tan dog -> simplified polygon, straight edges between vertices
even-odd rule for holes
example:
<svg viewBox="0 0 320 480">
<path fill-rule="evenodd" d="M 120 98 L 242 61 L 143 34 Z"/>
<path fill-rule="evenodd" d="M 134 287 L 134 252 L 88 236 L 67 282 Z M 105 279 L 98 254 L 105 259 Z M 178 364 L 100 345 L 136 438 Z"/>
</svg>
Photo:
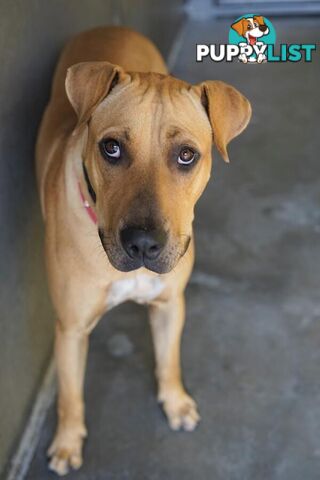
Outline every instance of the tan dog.
<svg viewBox="0 0 320 480">
<path fill-rule="evenodd" d="M 68 44 L 62 54 L 54 78 L 51 97 L 41 125 L 37 146 L 37 173 L 43 214 L 46 226 L 46 258 L 50 290 L 57 315 L 55 351 L 59 386 L 57 431 L 49 451 L 51 458 L 50 468 L 62 476 L 70 467 L 79 468 L 82 462 L 82 443 L 86 433 L 82 392 L 89 334 L 105 312 L 118 303 L 130 299 L 150 305 L 150 320 L 155 350 L 158 397 L 173 429 L 193 430 L 199 420 L 196 404 L 183 387 L 180 368 L 180 339 L 184 321 L 184 290 L 193 265 L 193 243 L 192 226 L 194 205 L 203 191 L 210 176 L 212 137 L 223 158 L 228 161 L 226 145 L 247 126 L 251 112 L 249 102 L 235 89 L 221 82 L 209 81 L 193 86 L 168 75 L 164 62 L 155 46 L 141 35 L 125 28 L 97 28 L 79 35 Z"/>
</svg>

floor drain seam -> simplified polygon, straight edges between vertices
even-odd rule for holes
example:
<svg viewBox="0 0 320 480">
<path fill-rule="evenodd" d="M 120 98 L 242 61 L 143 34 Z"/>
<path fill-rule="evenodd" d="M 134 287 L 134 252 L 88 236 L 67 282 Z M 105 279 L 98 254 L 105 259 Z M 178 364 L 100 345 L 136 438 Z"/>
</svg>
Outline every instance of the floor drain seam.
<svg viewBox="0 0 320 480">
<path fill-rule="evenodd" d="M 56 380 L 54 359 L 52 357 L 44 377 L 37 394 L 34 406 L 27 422 L 16 452 L 10 462 L 10 465 L 6 480 L 23 480 L 27 474 L 38 444 L 47 413 L 54 400 L 56 392 Z"/>
</svg>

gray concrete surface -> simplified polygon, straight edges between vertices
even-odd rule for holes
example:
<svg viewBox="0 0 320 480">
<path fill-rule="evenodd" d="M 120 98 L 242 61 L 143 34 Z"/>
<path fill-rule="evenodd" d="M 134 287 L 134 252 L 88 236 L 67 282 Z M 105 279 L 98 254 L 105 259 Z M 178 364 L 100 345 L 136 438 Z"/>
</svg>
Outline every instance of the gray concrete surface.
<svg viewBox="0 0 320 480">
<path fill-rule="evenodd" d="M 187 291 L 187 321 L 183 342 L 183 362 L 186 385 L 198 401 L 203 421 L 194 433 L 171 433 L 156 402 L 152 349 L 145 309 L 131 304 L 123 305 L 108 314 L 92 335 L 86 384 L 87 421 L 90 435 L 85 446 L 85 464 L 79 472 L 70 474 L 68 478 L 82 480 L 318 480 L 320 469 L 320 383 L 319 376 L 320 354 L 320 214 L 319 55 L 314 63 L 249 66 L 238 64 L 195 64 L 195 42 L 226 42 L 229 25 L 227 21 L 210 22 L 188 24 L 175 70 L 176 75 L 192 82 L 213 78 L 229 81 L 243 91 L 252 101 L 254 114 L 249 130 L 230 146 L 231 165 L 227 166 L 215 154 L 213 178 L 198 206 L 195 225 L 197 244 L 196 270 Z M 320 20 L 274 21 L 281 42 L 314 42 L 319 40 Z M 53 433 L 55 413 L 50 410 L 27 480 L 45 480 L 53 477 L 46 469 L 45 451 Z"/>
<path fill-rule="evenodd" d="M 42 235 L 43 229 L 34 177 L 34 146 L 38 125 L 48 98 L 53 69 L 62 46 L 70 36 L 77 32 L 102 24 L 123 23 L 139 29 L 157 42 L 165 56 L 171 44 L 181 13 L 181 0 L 166 0 L 160 3 L 155 0 L 80 0 L 56 0 L 52 1 L 30 0 L 0 0 L 0 54 L 1 64 L 0 87 L 0 222 L 0 322 L 1 334 L 0 363 L 0 475 L 11 453 L 16 446 L 51 353 L 53 330 L 53 316 L 47 291 L 42 252 Z M 166 35 L 161 34 L 165 25 Z"/>
</svg>

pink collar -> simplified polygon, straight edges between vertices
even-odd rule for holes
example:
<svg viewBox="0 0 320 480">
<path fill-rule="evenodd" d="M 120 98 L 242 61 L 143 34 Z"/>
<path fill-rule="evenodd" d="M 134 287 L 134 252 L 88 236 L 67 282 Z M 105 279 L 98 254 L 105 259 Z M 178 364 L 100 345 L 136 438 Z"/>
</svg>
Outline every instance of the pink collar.
<svg viewBox="0 0 320 480">
<path fill-rule="evenodd" d="M 95 225 L 96 223 L 97 225 L 97 218 L 96 214 L 92 208 L 89 203 L 86 199 L 81 189 L 81 185 L 79 181 L 78 183 L 79 191 L 82 203 L 86 210 L 89 216 Z"/>
</svg>

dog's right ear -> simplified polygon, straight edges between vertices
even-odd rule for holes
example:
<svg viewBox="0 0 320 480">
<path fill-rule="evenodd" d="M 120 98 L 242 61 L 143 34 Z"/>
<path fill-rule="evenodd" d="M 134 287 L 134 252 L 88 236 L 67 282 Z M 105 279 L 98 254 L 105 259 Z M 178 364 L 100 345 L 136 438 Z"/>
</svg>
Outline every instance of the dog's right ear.
<svg viewBox="0 0 320 480">
<path fill-rule="evenodd" d="M 242 37 L 245 32 L 245 19 L 243 18 L 239 20 L 231 25 L 232 30 L 233 29 Z"/>
<path fill-rule="evenodd" d="M 84 62 L 73 65 L 67 70 L 67 74 L 65 84 L 66 91 L 68 98 L 76 113 L 78 118 L 78 125 L 88 121 L 94 110 L 103 99 L 108 95 L 111 90 L 125 74 L 122 68 L 107 62 Z"/>
</svg>

